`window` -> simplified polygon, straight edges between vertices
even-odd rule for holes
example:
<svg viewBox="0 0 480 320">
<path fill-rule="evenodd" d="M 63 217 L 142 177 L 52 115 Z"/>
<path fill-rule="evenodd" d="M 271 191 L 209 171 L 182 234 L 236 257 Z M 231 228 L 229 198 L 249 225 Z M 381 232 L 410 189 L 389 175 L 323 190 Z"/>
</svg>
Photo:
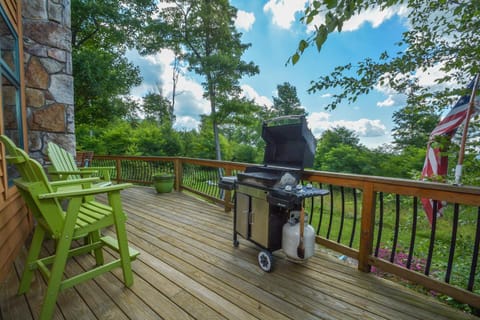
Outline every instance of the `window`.
<svg viewBox="0 0 480 320">
<path fill-rule="evenodd" d="M 12 139 L 20 147 L 24 147 L 24 141 L 22 124 L 21 99 L 21 89 L 19 65 L 20 61 L 19 56 L 19 41 L 16 33 L 9 21 L 3 9 L 4 8 L 0 8 L 0 74 L 2 87 L 0 92 L 2 111 L 2 121 L 3 133 Z M 7 176 L 10 184 L 14 178 L 18 175 L 11 166 L 7 166 Z"/>
</svg>

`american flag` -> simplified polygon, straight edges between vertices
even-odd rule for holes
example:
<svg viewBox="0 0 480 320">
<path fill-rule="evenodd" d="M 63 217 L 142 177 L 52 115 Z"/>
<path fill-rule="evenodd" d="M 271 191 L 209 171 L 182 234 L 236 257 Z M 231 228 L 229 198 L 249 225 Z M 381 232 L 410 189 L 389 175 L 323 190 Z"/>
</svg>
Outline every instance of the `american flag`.
<svg viewBox="0 0 480 320">
<path fill-rule="evenodd" d="M 421 180 L 429 180 L 434 179 L 444 182 L 448 168 L 448 156 L 442 154 L 441 147 L 432 147 L 432 143 L 437 136 L 443 136 L 449 139 L 451 139 L 460 125 L 465 121 L 469 107 L 470 97 L 468 94 L 460 98 L 443 120 L 441 120 L 431 133 L 428 145 L 424 165 L 421 174 Z M 432 223 L 433 213 L 433 199 L 421 199 L 422 203 L 430 224 Z M 444 205 L 441 201 L 437 201 L 437 216 L 442 216 Z M 472 115 L 473 115 L 478 111 L 477 109 L 479 102 L 477 97 L 475 100 L 475 109 Z M 470 82 L 468 89 L 473 89 L 475 79 Z"/>
</svg>

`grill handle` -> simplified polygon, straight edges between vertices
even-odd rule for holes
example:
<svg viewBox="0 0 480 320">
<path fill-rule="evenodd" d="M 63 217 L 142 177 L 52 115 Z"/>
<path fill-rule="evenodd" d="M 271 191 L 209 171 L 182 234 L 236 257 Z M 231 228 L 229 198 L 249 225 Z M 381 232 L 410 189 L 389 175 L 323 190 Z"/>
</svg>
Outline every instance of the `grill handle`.
<svg viewBox="0 0 480 320">
<path fill-rule="evenodd" d="M 284 115 L 286 116 L 281 116 L 265 120 L 264 123 L 264 125 L 266 125 L 270 123 L 282 121 L 289 120 L 298 120 L 298 122 L 300 122 L 306 117 L 303 115 Z"/>
</svg>

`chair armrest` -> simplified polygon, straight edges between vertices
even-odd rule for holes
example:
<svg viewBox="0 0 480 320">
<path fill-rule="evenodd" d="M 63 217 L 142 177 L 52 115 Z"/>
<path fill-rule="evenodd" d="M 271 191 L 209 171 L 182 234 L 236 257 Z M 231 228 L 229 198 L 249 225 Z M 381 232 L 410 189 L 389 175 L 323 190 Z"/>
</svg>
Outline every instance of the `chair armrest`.
<svg viewBox="0 0 480 320">
<path fill-rule="evenodd" d="M 99 172 L 97 170 L 93 170 L 89 168 L 88 170 L 81 170 L 63 171 L 49 170 L 48 173 L 54 175 L 81 175 L 94 174 Z"/>
<path fill-rule="evenodd" d="M 37 195 L 39 199 L 64 198 L 82 197 L 86 196 L 112 192 L 116 191 L 120 191 L 129 187 L 134 186 L 129 183 L 123 183 L 125 184 L 120 184 L 103 187 L 94 187 L 82 190 L 66 191 L 55 192 L 51 193 Z"/>
<path fill-rule="evenodd" d="M 84 178 L 80 179 L 66 180 L 54 181 L 50 182 L 51 186 L 54 187 L 58 187 L 74 185 L 89 183 L 97 182 L 101 180 L 100 179 L 99 177 L 92 177 L 90 178 Z"/>
<path fill-rule="evenodd" d="M 86 170 L 90 169 L 91 170 L 97 170 L 95 171 L 104 170 L 114 170 L 115 168 L 114 166 L 98 167 L 91 166 L 87 167 L 80 167 L 79 169 L 83 171 Z"/>
</svg>

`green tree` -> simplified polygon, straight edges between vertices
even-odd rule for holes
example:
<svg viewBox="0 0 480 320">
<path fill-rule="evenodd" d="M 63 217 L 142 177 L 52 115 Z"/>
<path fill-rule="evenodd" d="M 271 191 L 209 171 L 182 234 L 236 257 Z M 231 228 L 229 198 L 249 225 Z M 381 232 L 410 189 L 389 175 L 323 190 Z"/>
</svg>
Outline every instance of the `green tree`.
<svg viewBox="0 0 480 320">
<path fill-rule="evenodd" d="M 341 148 L 341 150 L 337 150 L 335 154 L 344 153 L 348 150 L 353 151 L 353 154 L 357 154 L 360 150 L 366 148 L 360 144 L 359 139 L 355 132 L 344 127 L 335 127 L 335 128 L 324 131 L 318 141 L 317 146 L 314 164 L 314 168 L 318 170 L 333 170 L 333 168 L 339 168 L 334 163 L 336 160 L 331 156 L 335 153 L 330 152 L 337 148 Z M 337 161 L 342 161 L 341 159 L 337 159 Z M 352 167 L 357 166 L 352 164 Z"/>
<path fill-rule="evenodd" d="M 136 147 L 138 151 L 138 155 L 151 156 L 178 156 L 183 153 L 182 146 L 178 132 L 174 131 L 169 123 L 164 124 L 159 126 L 156 122 L 146 120 L 141 123 L 138 128 L 133 131 Z"/>
<path fill-rule="evenodd" d="M 226 105 L 225 101 L 240 94 L 239 79 L 246 75 L 253 75 L 259 72 L 257 66 L 252 62 L 248 63 L 242 60 L 242 55 L 249 46 L 240 42 L 241 33 L 237 32 L 234 25 L 234 19 L 236 15 L 236 9 L 226 0 L 213 1 L 209 0 L 166 0 L 172 5 L 161 11 L 157 24 L 149 30 L 152 37 L 145 40 L 149 48 L 148 53 L 159 49 L 166 44 L 175 52 L 182 48 L 181 58 L 187 61 L 189 70 L 194 72 L 203 78 L 204 95 L 209 99 L 215 149 L 216 159 L 222 159 L 219 135 L 217 113 L 222 105 Z"/>
<path fill-rule="evenodd" d="M 73 0 L 71 4 L 72 58 L 73 63 L 76 116 L 75 121 L 77 125 L 82 123 L 95 124 L 102 126 L 119 118 L 125 118 L 136 111 L 128 108 L 136 108 L 134 104 L 119 97 L 128 94 L 131 87 L 141 84 L 141 79 L 139 69 L 129 62 L 124 55 L 127 48 L 135 47 L 139 34 L 140 36 L 157 8 L 156 0 L 138 0 L 124 1 L 102 0 L 97 1 L 83 0 Z"/>
<path fill-rule="evenodd" d="M 319 81 L 314 81 L 309 91 L 314 92 L 334 88 L 341 88 L 340 92 L 335 95 L 327 108 L 334 109 L 343 101 L 354 102 L 361 95 L 367 94 L 377 85 L 387 85 L 397 91 L 408 95 L 407 105 L 430 106 L 437 109 L 447 108 L 455 99 L 454 94 L 464 93 L 463 90 L 455 90 L 448 86 L 438 86 L 434 89 L 419 86 L 416 71 L 440 66 L 444 74 L 438 74 L 435 81 L 440 84 L 453 81 L 465 87 L 472 77 L 480 71 L 479 52 L 480 1 L 458 1 L 372 0 L 348 1 L 315 0 L 310 3 L 301 20 L 306 24 L 312 24 L 317 16 L 325 16 L 324 23 L 315 26 L 315 32 L 307 38 L 300 41 L 296 51 L 290 59 L 293 64 L 297 63 L 303 53 L 311 46 L 322 49 L 331 33 L 342 31 L 343 24 L 355 15 L 373 7 L 384 9 L 399 5 L 408 6 L 409 29 L 402 34 L 402 39 L 398 44 L 399 50 L 393 53 L 383 52 L 377 59 L 369 57 L 359 62 L 336 67 L 330 75 L 319 77 Z"/>
<path fill-rule="evenodd" d="M 357 146 L 353 146 L 345 144 L 339 144 L 331 149 L 323 155 L 321 170 L 335 172 L 339 172 L 359 174 L 372 174 L 373 169 L 368 158 L 369 153 L 368 149 Z"/>
<path fill-rule="evenodd" d="M 120 52 L 125 52 L 126 48 L 134 47 L 137 43 L 138 37 L 147 26 L 158 9 L 156 0 L 98 0 L 94 1 L 90 0 L 71 0 L 71 7 L 72 13 L 71 18 L 72 46 L 74 51 L 86 45 L 95 45 L 100 48 L 108 48 Z"/>
<path fill-rule="evenodd" d="M 145 119 L 154 121 L 159 124 L 163 124 L 167 123 L 171 125 L 173 124 L 175 117 L 173 113 L 172 105 L 170 101 L 162 95 L 160 87 L 159 89 L 159 93 L 149 92 L 143 97 L 143 103 L 142 108 L 145 115 Z"/>
<path fill-rule="evenodd" d="M 300 101 L 298 97 L 296 87 L 285 81 L 282 85 L 277 85 L 277 97 L 273 97 L 273 116 L 298 115 L 307 115 L 306 111 L 301 105 Z"/>
<path fill-rule="evenodd" d="M 412 146 L 425 149 L 426 147 L 431 133 L 438 123 L 441 118 L 430 108 L 423 108 L 419 106 L 408 106 L 408 105 L 394 112 L 392 118 L 395 126 L 392 133 L 394 140 L 394 144 L 397 150 L 403 150 L 408 147 Z"/>
<path fill-rule="evenodd" d="M 123 118 L 132 113 L 137 106 L 127 102 L 119 96 L 128 94 L 132 86 L 139 85 L 141 81 L 139 69 L 131 64 L 127 59 L 115 53 L 92 47 L 86 46 L 73 52 L 73 67 L 75 75 L 74 87 L 75 93 L 75 121 L 77 125 L 83 123 L 103 125 L 118 118 Z"/>
</svg>

